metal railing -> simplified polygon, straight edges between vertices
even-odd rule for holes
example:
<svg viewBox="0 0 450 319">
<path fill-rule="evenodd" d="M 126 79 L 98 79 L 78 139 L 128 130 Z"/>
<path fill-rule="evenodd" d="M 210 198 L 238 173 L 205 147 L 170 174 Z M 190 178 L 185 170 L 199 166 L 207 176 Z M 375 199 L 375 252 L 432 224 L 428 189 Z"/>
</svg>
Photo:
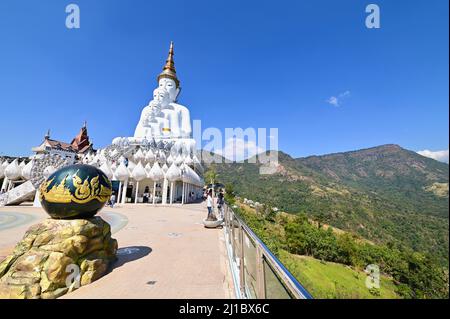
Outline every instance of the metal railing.
<svg viewBox="0 0 450 319">
<path fill-rule="evenodd" d="M 227 248 L 236 289 L 236 294 L 238 298 L 260 299 L 312 299 L 312 297 L 307 291 L 285 267 L 258 237 L 246 224 L 228 205 L 224 205 L 224 226 Z"/>
</svg>

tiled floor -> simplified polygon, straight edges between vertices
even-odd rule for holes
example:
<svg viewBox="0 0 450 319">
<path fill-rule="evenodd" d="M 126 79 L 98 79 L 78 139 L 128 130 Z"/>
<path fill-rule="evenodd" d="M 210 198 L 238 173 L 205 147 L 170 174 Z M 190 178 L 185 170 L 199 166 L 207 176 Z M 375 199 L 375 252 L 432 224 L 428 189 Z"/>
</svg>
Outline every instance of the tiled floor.
<svg viewBox="0 0 450 319">
<path fill-rule="evenodd" d="M 205 229 L 201 223 L 206 214 L 205 204 L 195 204 L 167 206 L 141 205 L 118 206 L 113 209 L 106 208 L 99 214 L 112 224 L 113 236 L 119 243 L 119 259 L 114 265 L 112 271 L 92 284 L 82 287 L 62 298 L 224 298 L 234 298 L 234 289 L 225 248 L 222 229 Z M 47 217 L 42 209 L 18 206 L 0 208 L 0 217 L 2 212 L 28 214 L 34 216 L 27 223 L 0 230 L 0 258 L 7 255 L 29 226 Z"/>
</svg>

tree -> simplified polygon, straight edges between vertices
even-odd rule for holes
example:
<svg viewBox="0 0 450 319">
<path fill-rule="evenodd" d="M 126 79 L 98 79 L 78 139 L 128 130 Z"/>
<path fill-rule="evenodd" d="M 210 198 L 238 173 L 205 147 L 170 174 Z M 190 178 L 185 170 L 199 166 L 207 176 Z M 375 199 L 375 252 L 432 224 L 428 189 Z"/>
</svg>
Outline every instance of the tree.
<svg viewBox="0 0 450 319">
<path fill-rule="evenodd" d="M 322 212 L 319 212 L 315 219 L 316 219 L 316 220 L 318 224 L 318 228 L 320 229 L 325 222 L 326 221 L 326 217 L 325 213 L 321 211 Z"/>
<path fill-rule="evenodd" d="M 229 183 L 228 182 L 225 186 L 225 190 L 226 196 L 227 194 L 230 198 L 234 197 L 235 194 L 234 193 L 233 185 Z"/>
<path fill-rule="evenodd" d="M 210 184 L 214 184 L 216 183 L 218 178 L 218 174 L 214 166 L 211 166 L 205 174 L 204 173 L 205 179 L 206 181 L 212 183 Z"/>
</svg>

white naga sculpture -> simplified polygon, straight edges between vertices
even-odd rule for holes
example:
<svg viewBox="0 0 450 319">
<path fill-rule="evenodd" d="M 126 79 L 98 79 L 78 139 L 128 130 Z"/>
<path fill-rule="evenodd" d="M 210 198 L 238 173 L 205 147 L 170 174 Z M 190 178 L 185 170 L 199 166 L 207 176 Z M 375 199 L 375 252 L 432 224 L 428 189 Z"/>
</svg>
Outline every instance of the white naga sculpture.
<svg viewBox="0 0 450 319">
<path fill-rule="evenodd" d="M 173 57 L 174 56 L 173 43 L 171 43 L 168 57 L 162 72 L 158 75 L 158 86 L 153 93 L 153 100 L 143 109 L 133 137 L 125 138 L 117 138 L 113 140 L 113 144 L 119 144 L 125 140 L 132 143 L 139 144 L 142 140 L 161 139 L 191 139 L 192 130 L 191 126 L 190 113 L 187 107 L 177 103 L 177 98 L 180 92 L 180 82 L 177 77 Z"/>
</svg>

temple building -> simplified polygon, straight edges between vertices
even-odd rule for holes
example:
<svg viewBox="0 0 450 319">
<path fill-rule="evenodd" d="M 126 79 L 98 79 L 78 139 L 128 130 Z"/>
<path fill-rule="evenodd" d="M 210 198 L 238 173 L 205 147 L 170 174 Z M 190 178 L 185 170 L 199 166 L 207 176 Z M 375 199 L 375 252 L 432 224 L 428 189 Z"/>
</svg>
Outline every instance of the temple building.
<svg viewBox="0 0 450 319">
<path fill-rule="evenodd" d="M 0 194 L 6 193 L 19 186 L 31 178 L 31 170 L 35 160 L 48 156 L 52 157 L 57 156 L 60 158 L 64 159 L 67 164 L 72 164 L 79 160 L 81 157 L 90 152 L 96 152 L 93 148 L 93 144 L 89 141 L 89 137 L 87 133 L 87 125 L 86 121 L 77 135 L 72 140 L 70 144 L 68 143 L 56 140 L 50 138 L 50 130 L 48 130 L 42 143 L 38 146 L 31 149 L 35 154 L 27 158 L 17 158 L 5 157 L 0 160 Z M 35 194 L 31 194 L 28 198 L 32 198 Z"/>
<path fill-rule="evenodd" d="M 193 202 L 201 198 L 204 184 L 202 176 L 203 168 L 196 154 L 196 144 L 192 136 L 192 129 L 189 109 L 178 101 L 181 85 L 176 72 L 174 60 L 174 46 L 171 42 L 167 59 L 162 71 L 157 77 L 157 86 L 153 92 L 152 100 L 143 108 L 133 136 L 113 138 L 112 144 L 102 149 L 94 150 L 88 136 L 86 122 L 76 137 L 69 143 L 51 139 L 49 131 L 39 146 L 32 148 L 34 154 L 26 161 L 19 162 L 17 159 L 11 162 L 6 159 L 0 159 L 0 179 L 3 179 L 0 206 L 18 204 L 35 196 L 41 183 L 57 169 L 76 163 L 83 163 L 95 166 L 103 171 L 112 182 L 115 194 L 119 203 L 182 204 Z M 35 200 L 35 205 L 39 205 L 39 201 Z"/>
<path fill-rule="evenodd" d="M 46 134 L 42 143 L 38 146 L 31 149 L 38 156 L 45 154 L 55 155 L 57 154 L 65 158 L 69 158 L 73 161 L 75 161 L 77 156 L 82 156 L 90 152 L 94 152 L 93 145 L 90 141 L 87 131 L 87 123 L 85 122 L 78 134 L 74 137 L 70 143 L 68 143 L 56 140 L 50 138 L 50 129 Z"/>
</svg>

